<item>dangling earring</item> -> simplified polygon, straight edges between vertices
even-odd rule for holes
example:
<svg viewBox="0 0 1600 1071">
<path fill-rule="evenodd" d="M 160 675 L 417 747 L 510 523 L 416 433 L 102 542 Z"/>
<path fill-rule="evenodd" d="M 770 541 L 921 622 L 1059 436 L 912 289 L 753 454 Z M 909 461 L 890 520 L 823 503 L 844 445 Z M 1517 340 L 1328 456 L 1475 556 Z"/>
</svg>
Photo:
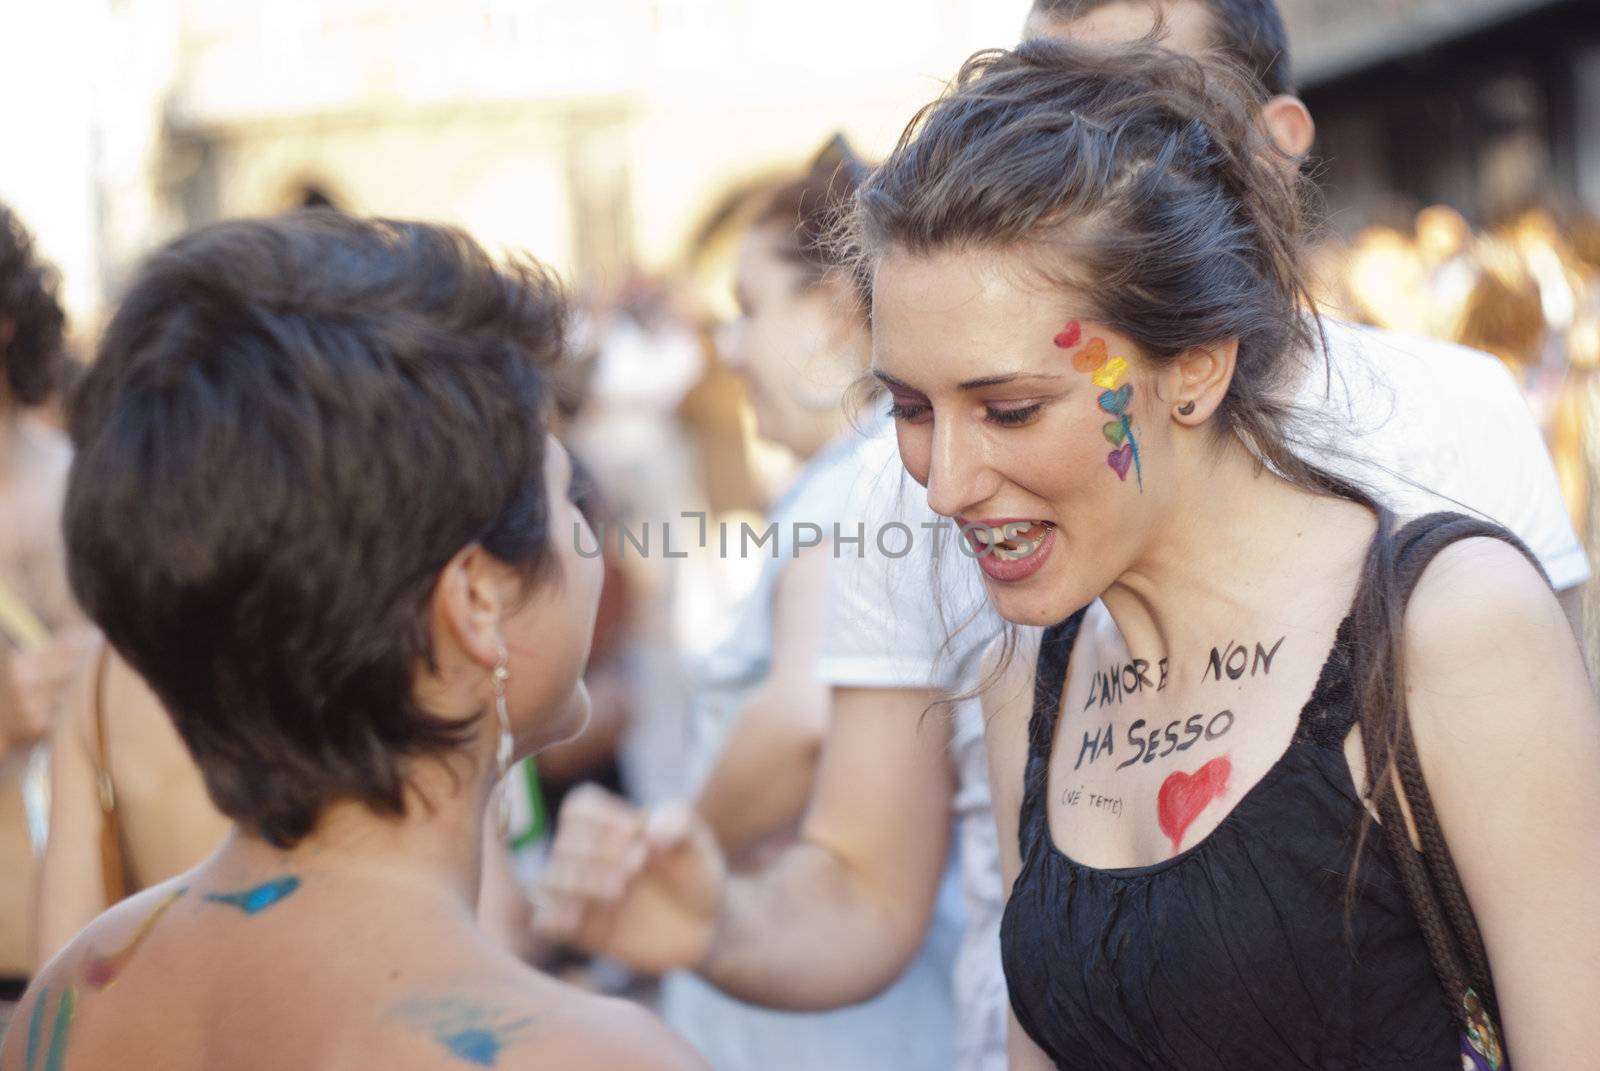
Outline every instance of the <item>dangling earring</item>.
<svg viewBox="0 0 1600 1071">
<path fill-rule="evenodd" d="M 514 743 L 511 731 L 505 689 L 510 675 L 508 654 L 503 641 L 498 644 L 497 662 L 492 673 L 495 711 L 499 727 L 499 736 L 496 755 L 497 775 L 495 791 L 498 795 L 498 829 L 502 842 L 509 837 L 512 804 L 509 785 L 506 780 L 514 749 Z"/>
<path fill-rule="evenodd" d="M 508 653 L 502 641 L 498 648 L 498 659 L 492 675 L 495 709 L 500 731 L 496 757 L 498 779 L 504 779 L 508 772 L 514 748 L 508 711 L 505 687 L 510 675 Z"/>
<path fill-rule="evenodd" d="M 1191 400 L 1178 406 L 1176 411 L 1179 415 L 1186 416 L 1193 415 L 1196 409 L 1196 403 Z"/>
</svg>

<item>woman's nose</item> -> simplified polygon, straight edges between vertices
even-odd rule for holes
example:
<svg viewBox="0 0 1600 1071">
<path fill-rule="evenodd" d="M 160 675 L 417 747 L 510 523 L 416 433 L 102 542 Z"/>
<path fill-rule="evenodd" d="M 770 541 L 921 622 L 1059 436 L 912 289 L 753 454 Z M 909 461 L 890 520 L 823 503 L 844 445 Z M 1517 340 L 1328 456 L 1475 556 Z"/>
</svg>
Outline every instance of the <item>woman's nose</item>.
<svg viewBox="0 0 1600 1071">
<path fill-rule="evenodd" d="M 956 421 L 939 422 L 935 420 L 927 486 L 928 507 L 943 516 L 952 517 L 970 512 L 970 507 L 980 504 L 992 497 L 994 481 L 985 459 L 982 444 Z"/>
</svg>

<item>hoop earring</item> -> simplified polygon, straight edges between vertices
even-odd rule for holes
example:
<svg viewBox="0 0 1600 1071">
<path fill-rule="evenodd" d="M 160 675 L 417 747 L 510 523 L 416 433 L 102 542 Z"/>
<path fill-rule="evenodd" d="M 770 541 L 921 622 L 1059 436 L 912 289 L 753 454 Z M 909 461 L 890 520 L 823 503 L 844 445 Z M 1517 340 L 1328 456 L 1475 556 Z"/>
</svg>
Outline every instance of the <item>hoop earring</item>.
<svg viewBox="0 0 1600 1071">
<path fill-rule="evenodd" d="M 1178 406 L 1176 410 L 1179 415 L 1188 416 L 1192 415 L 1196 410 L 1196 403 L 1191 400 Z"/>
</svg>

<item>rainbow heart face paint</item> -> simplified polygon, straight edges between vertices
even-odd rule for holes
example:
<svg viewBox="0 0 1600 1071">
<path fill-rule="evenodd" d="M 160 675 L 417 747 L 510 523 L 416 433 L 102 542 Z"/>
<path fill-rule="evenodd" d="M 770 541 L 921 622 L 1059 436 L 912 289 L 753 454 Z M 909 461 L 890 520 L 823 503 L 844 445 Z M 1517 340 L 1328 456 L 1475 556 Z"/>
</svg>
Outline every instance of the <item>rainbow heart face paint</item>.
<svg viewBox="0 0 1600 1071">
<path fill-rule="evenodd" d="M 1137 441 L 1133 433 L 1130 409 L 1134 387 L 1125 381 L 1130 367 L 1126 359 L 1112 356 L 1103 338 L 1093 337 L 1071 356 L 1073 367 L 1078 372 L 1091 375 L 1093 383 L 1102 389 L 1098 397 L 1098 408 L 1115 419 L 1103 425 L 1103 435 L 1114 448 L 1107 455 L 1107 464 L 1124 483 L 1130 470 L 1134 472 L 1138 487 L 1142 493 L 1142 465 Z M 1083 337 L 1081 324 L 1074 319 L 1055 337 L 1054 342 L 1058 348 L 1068 349 Z"/>
<path fill-rule="evenodd" d="M 1075 320 L 1068 323 L 1062 331 L 1056 335 L 1053 341 L 1058 348 L 1069 349 L 1077 345 L 1081 338 L 1081 325 Z"/>
</svg>

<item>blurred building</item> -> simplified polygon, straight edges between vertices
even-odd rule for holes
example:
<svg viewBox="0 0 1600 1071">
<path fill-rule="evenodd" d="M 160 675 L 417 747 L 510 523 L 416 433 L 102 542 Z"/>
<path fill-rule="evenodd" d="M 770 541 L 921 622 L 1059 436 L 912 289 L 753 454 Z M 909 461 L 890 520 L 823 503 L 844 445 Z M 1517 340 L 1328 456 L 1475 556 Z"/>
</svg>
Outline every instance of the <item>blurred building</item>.
<svg viewBox="0 0 1600 1071">
<path fill-rule="evenodd" d="M 1027 5 L 980 0 L 817 0 L 805 5 L 756 0 L 184 0 L 54 0 L 0 9 L 0 35 L 24 58 L 0 76 L 0 116 L 8 133 L 0 197 L 16 201 L 73 283 L 68 297 L 80 318 L 98 313 L 140 253 L 184 227 L 227 216 L 274 211 L 311 201 L 361 211 L 459 222 L 492 246 L 529 248 L 583 284 L 616 282 L 635 264 L 654 269 L 673 262 L 699 215 L 732 181 L 805 158 L 833 131 L 843 129 L 866 151 L 887 151 L 906 120 L 975 48 L 1014 41 Z"/>
<path fill-rule="evenodd" d="M 805 156 L 838 128 L 865 152 L 885 152 L 910 116 L 975 48 L 1013 43 L 1029 2 L 1024 0 L 598 0 L 55 0 L 0 6 L 0 37 L 13 45 L 0 69 L 0 197 L 15 202 L 66 274 L 69 303 L 89 324 L 140 253 L 186 225 L 322 200 L 359 212 L 423 216 L 461 223 L 492 245 L 528 247 L 583 283 L 612 283 L 632 267 L 672 264 L 699 216 L 732 181 Z M 1478 223 L 1535 200 L 1573 198 L 1600 212 L 1600 4 L 1590 0 L 1285 0 L 1301 83 L 1316 115 L 1335 225 L 1349 232 L 1370 221 L 1398 221 L 1425 204 L 1452 203 Z"/>
<path fill-rule="evenodd" d="M 1318 123 L 1318 147 L 1335 227 L 1347 233 L 1370 222 L 1399 223 L 1426 204 L 1451 204 L 1479 224 L 1491 224 L 1535 204 L 1600 214 L 1600 2 L 1583 0 L 1280 0 L 1290 24 L 1300 85 Z"/>
</svg>

